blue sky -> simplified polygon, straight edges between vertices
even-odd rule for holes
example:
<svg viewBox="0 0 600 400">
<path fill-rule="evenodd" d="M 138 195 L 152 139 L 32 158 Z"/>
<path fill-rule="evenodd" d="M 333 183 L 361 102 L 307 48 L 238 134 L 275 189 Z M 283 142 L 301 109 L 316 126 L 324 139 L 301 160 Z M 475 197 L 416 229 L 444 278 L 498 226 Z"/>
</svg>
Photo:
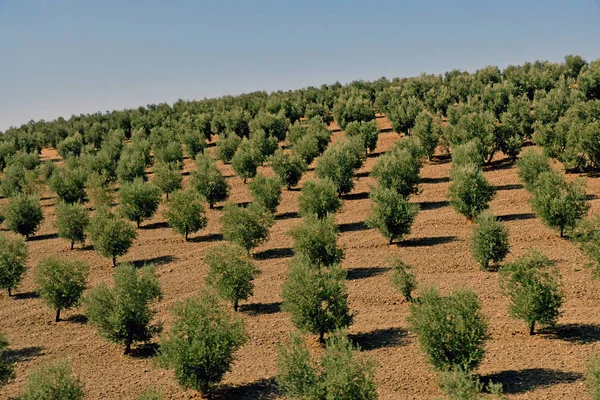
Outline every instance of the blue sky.
<svg viewBox="0 0 600 400">
<path fill-rule="evenodd" d="M 578 54 L 589 60 L 600 58 L 600 0 L 446 1 L 269 1 L 233 1 L 27 0 L 0 0 L 0 130 L 35 119 L 53 119 L 59 116 L 127 108 L 153 103 L 208 97 L 259 90 L 290 89 L 339 81 L 344 83 L 356 79 L 418 75 L 422 72 L 438 73 L 457 68 L 471 71 L 487 65 L 503 66 L 541 59 L 560 62 L 565 54 Z"/>
</svg>

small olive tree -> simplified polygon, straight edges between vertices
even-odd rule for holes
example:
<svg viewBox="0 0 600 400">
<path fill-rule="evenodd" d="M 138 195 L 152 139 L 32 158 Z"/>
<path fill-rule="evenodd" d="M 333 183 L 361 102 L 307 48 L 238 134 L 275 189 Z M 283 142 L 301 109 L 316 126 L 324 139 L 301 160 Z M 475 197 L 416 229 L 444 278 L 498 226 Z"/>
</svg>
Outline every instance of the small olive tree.
<svg viewBox="0 0 600 400">
<path fill-rule="evenodd" d="M 56 170 L 49 179 L 49 187 L 57 194 L 58 198 L 68 203 L 83 202 L 86 198 L 86 191 L 85 189 L 87 177 L 87 171 L 80 167 L 63 167 Z"/>
<path fill-rule="evenodd" d="M 321 219 L 311 216 L 307 217 L 299 224 L 290 230 L 289 234 L 294 240 L 294 253 L 306 256 L 312 265 L 329 266 L 340 263 L 344 256 L 344 251 L 338 246 L 337 241 L 338 232 L 333 215 L 331 215 Z"/>
<path fill-rule="evenodd" d="M 56 315 L 55 322 L 60 322 L 60 310 L 66 310 L 71 308 L 78 304 L 85 288 L 88 274 L 88 268 L 84 263 L 76 260 L 61 259 L 57 257 L 49 257 L 41 260 L 38 264 L 36 272 L 36 282 L 37 290 L 41 297 L 48 305 L 56 310 Z"/>
<path fill-rule="evenodd" d="M 297 156 L 286 153 L 281 150 L 277 150 L 271 158 L 271 164 L 274 172 L 287 187 L 288 190 L 297 185 L 307 168 L 307 166 L 303 159 Z"/>
<path fill-rule="evenodd" d="M 161 299 L 161 293 L 157 277 L 153 266 L 144 266 L 140 272 L 131 264 L 125 263 L 116 268 L 114 276 L 114 287 L 108 287 L 103 283 L 92 289 L 85 298 L 84 302 L 87 308 L 87 315 L 90 324 L 97 329 L 99 335 L 114 343 L 126 345 L 125 354 L 130 354 L 132 344 L 139 342 L 148 342 L 154 335 L 160 331 L 160 326 L 151 323 L 156 312 L 149 307 L 155 302 Z"/>
<path fill-rule="evenodd" d="M 391 262 L 391 272 L 390 279 L 392 284 L 402 295 L 407 302 L 412 302 L 413 298 L 412 293 L 417 285 L 416 277 L 412 271 L 412 267 L 404 262 L 402 260 L 398 255 Z"/>
<path fill-rule="evenodd" d="M 591 261 L 592 274 L 594 278 L 600 278 L 600 214 L 595 214 L 594 216 L 588 219 L 579 221 L 573 233 L 572 237 L 580 246 L 583 251 L 587 254 Z"/>
<path fill-rule="evenodd" d="M 83 400 L 85 396 L 85 385 L 78 378 L 74 377 L 69 362 L 66 360 L 51 363 L 47 363 L 40 366 L 29 374 L 27 383 L 23 391 L 19 397 L 20 400 L 54 400 L 58 399 L 79 400 Z"/>
<path fill-rule="evenodd" d="M 496 191 L 487 181 L 484 175 L 479 168 L 472 164 L 457 167 L 452 173 L 450 185 L 447 196 L 451 204 L 456 211 L 466 217 L 468 221 L 472 221 L 481 212 L 489 207 L 489 202 L 494 198 Z"/>
<path fill-rule="evenodd" d="M 1 388 L 8 383 L 15 377 L 14 368 L 14 361 L 7 356 L 6 351 L 9 345 L 7 340 L 4 335 L 0 331 L 0 388 Z"/>
<path fill-rule="evenodd" d="M 152 217 L 157 210 L 161 199 L 161 193 L 159 188 L 151 184 L 144 182 L 142 179 L 138 178 L 131 182 L 122 183 L 119 193 L 120 204 L 122 214 L 128 219 L 136 223 L 139 228 L 142 221 Z"/>
<path fill-rule="evenodd" d="M 365 155 L 367 155 L 369 151 L 372 152 L 376 149 L 379 133 L 379 129 L 375 120 L 366 122 L 364 121 L 356 121 L 348 123 L 346 127 L 346 134 L 350 137 L 358 137 L 360 142 L 365 150 Z"/>
<path fill-rule="evenodd" d="M 587 370 L 585 378 L 587 388 L 589 393 L 593 400 L 597 400 L 600 399 L 600 358 L 597 353 L 593 353 L 588 364 Z"/>
<path fill-rule="evenodd" d="M 468 290 L 456 290 L 448 297 L 442 297 L 434 287 L 422 292 L 419 301 L 411 304 L 408 321 L 417 335 L 422 349 L 427 354 L 429 361 L 435 369 L 443 371 L 458 370 L 469 372 L 477 368 L 482 361 L 485 354 L 485 344 L 489 337 L 487 323 L 481 311 L 481 306 L 476 294 Z"/>
<path fill-rule="evenodd" d="M 408 202 L 404 197 L 393 189 L 381 188 L 377 188 L 372 191 L 370 195 L 372 204 L 371 209 L 371 214 L 367 223 L 372 228 L 378 229 L 383 236 L 388 239 L 391 245 L 395 239 L 401 240 L 406 235 L 410 233 L 410 229 L 419 210 L 419 205 Z"/>
<path fill-rule="evenodd" d="M 235 352 L 247 342 L 247 336 L 242 319 L 229 313 L 216 294 L 204 290 L 198 298 L 189 298 L 175 306 L 173 312 L 176 319 L 169 333 L 160 338 L 160 347 L 159 364 L 166 368 L 173 369 L 180 385 L 198 390 L 203 396 L 209 393 L 212 387 L 221 381 L 226 372 L 230 370 L 235 357 Z"/>
<path fill-rule="evenodd" d="M 325 334 L 339 329 L 347 328 L 352 322 L 353 317 L 349 310 L 347 301 L 348 295 L 344 282 L 346 277 L 346 271 L 337 265 L 333 265 L 324 269 L 311 263 L 307 256 L 295 256 L 291 262 L 288 275 L 283 287 L 283 310 L 291 314 L 292 323 L 299 329 L 319 335 L 319 341 L 323 343 Z"/>
<path fill-rule="evenodd" d="M 239 136 L 232 132 L 228 132 L 230 133 L 220 135 L 217 144 L 217 156 L 223 163 L 227 164 L 231 162 L 242 140 Z"/>
<path fill-rule="evenodd" d="M 247 300 L 253 293 L 254 286 L 253 281 L 256 275 L 261 272 L 256 267 L 243 248 L 234 244 L 223 244 L 213 248 L 207 253 L 205 261 L 209 266 L 209 272 L 207 278 L 208 285 L 212 286 L 222 298 L 232 302 L 234 310 L 238 312 L 239 302 L 242 300 Z"/>
<path fill-rule="evenodd" d="M 200 153 L 196 158 L 196 170 L 191 172 L 191 186 L 200 194 L 205 198 L 208 203 L 210 208 L 213 209 L 215 203 L 228 200 L 230 187 L 221 173 L 215 164 L 214 160 L 208 156 Z"/>
<path fill-rule="evenodd" d="M 4 233 L 0 233 L 0 288 L 8 290 L 9 297 L 12 295 L 12 290 L 16 288 L 21 282 L 26 268 L 26 263 L 28 256 L 27 247 L 23 239 L 19 237 L 13 238 L 9 238 Z"/>
<path fill-rule="evenodd" d="M 253 203 L 273 213 L 275 212 L 280 203 L 282 194 L 281 187 L 281 181 L 276 177 L 268 178 L 261 174 L 257 174 L 253 181 L 248 186 L 253 198 Z"/>
<path fill-rule="evenodd" d="M 524 183 L 525 187 L 528 191 L 532 191 L 537 180 L 540 175 L 545 172 L 550 172 L 551 170 L 548 157 L 542 153 L 538 152 L 533 149 L 528 149 L 521 154 L 517 162 L 518 171 L 518 175 L 521 181 Z"/>
<path fill-rule="evenodd" d="M 41 209 L 40 200 L 36 197 L 32 197 L 22 194 L 20 194 L 10 198 L 8 206 L 6 209 L 5 218 L 6 227 L 13 232 L 23 235 L 27 239 L 38 230 L 44 217 Z"/>
<path fill-rule="evenodd" d="M 112 258 L 112 265 L 116 268 L 116 258 L 126 254 L 132 246 L 133 242 L 137 237 L 137 233 L 134 227 L 124 219 L 119 218 L 112 214 L 106 211 L 97 212 L 91 220 L 89 228 L 90 237 L 94 245 L 95 250 L 102 256 Z"/>
<path fill-rule="evenodd" d="M 356 141 L 346 140 L 341 140 L 336 142 L 324 152 L 324 154 L 320 157 L 315 170 L 317 177 L 324 179 L 328 178 L 336 184 L 338 194 L 345 194 L 350 192 L 354 186 L 354 173 L 362 166 L 363 160 L 363 149 L 361 144 Z"/>
<path fill-rule="evenodd" d="M 232 162 L 232 166 L 236 174 L 240 176 L 246 184 L 248 178 L 254 178 L 256 175 L 258 166 L 262 163 L 262 155 L 256 147 L 248 140 L 244 139 L 237 148 L 236 152 L 231 161 Z"/>
<path fill-rule="evenodd" d="M 378 182 L 381 187 L 395 190 L 407 200 L 411 195 L 418 193 L 418 188 L 420 181 L 420 174 L 421 162 L 418 157 L 412 154 L 409 149 L 399 149 L 394 151 L 391 151 L 380 157 L 376 161 L 371 174 Z"/>
<path fill-rule="evenodd" d="M 315 216 L 318 218 L 323 218 L 330 214 L 335 214 L 341 207 L 341 202 L 337 194 L 337 190 L 336 186 L 331 180 L 327 179 L 315 179 L 308 181 L 304 184 L 299 197 L 299 204 L 300 214 L 306 217 L 311 216 Z"/>
<path fill-rule="evenodd" d="M 181 173 L 177 166 L 173 164 L 157 163 L 154 167 L 154 178 L 153 183 L 165 194 L 167 199 L 169 198 L 169 194 L 173 192 L 182 188 L 182 182 L 183 178 Z"/>
<path fill-rule="evenodd" d="M 178 233 L 184 236 L 187 242 L 189 233 L 194 233 L 206 227 L 208 222 L 203 204 L 200 198 L 195 191 L 188 189 L 184 191 L 178 191 L 174 193 L 171 199 L 167 204 L 167 208 L 164 212 L 164 216 L 171 227 Z"/>
<path fill-rule="evenodd" d="M 87 209 L 82 204 L 78 203 L 68 204 L 70 203 L 59 202 L 56 207 L 56 225 L 58 229 L 58 233 L 59 237 L 69 240 L 71 244 L 71 251 L 76 243 L 84 244 L 86 239 L 86 231 L 89 224 L 89 217 Z"/>
<path fill-rule="evenodd" d="M 312 360 L 307 346 L 299 335 L 292 333 L 287 343 L 279 345 L 277 363 L 278 372 L 277 379 L 278 386 L 289 399 L 334 399 L 373 400 L 377 399 L 376 384 L 374 378 L 374 364 L 355 356 L 361 348 L 355 348 L 347 337 L 339 331 L 327 340 L 325 351 L 318 364 Z"/>
<path fill-rule="evenodd" d="M 559 277 L 557 271 L 551 267 L 553 263 L 545 256 L 534 251 L 505 266 L 500 270 L 501 274 L 500 286 L 502 291 L 510 299 L 509 312 L 512 317 L 524 320 L 529 326 L 529 334 L 534 335 L 536 323 L 546 326 L 554 326 L 560 314 L 563 298 L 559 283 Z"/>
<path fill-rule="evenodd" d="M 268 239 L 270 229 L 273 223 L 273 218 L 271 214 L 268 210 L 252 204 L 246 208 L 240 207 L 234 204 L 230 204 L 225 207 L 224 212 L 221 218 L 223 235 L 225 239 L 242 247 L 249 253 L 253 249 Z"/>
<path fill-rule="evenodd" d="M 555 172 L 545 172 L 540 174 L 534 186 L 531 201 L 532 207 L 540 219 L 549 227 L 559 230 L 560 238 L 564 237 L 565 231 L 571 231 L 577 224 L 587 213 L 589 209 L 589 205 L 586 200 L 584 184 L 582 181 L 578 180 L 571 182 L 566 182 L 563 176 Z"/>
<path fill-rule="evenodd" d="M 503 260 L 508 253 L 510 248 L 508 231 L 496 217 L 490 212 L 487 211 L 480 214 L 476 220 L 477 225 L 473 227 L 471 239 L 471 249 L 473 257 L 484 270 L 489 270 L 491 262 L 495 264 Z"/>
</svg>

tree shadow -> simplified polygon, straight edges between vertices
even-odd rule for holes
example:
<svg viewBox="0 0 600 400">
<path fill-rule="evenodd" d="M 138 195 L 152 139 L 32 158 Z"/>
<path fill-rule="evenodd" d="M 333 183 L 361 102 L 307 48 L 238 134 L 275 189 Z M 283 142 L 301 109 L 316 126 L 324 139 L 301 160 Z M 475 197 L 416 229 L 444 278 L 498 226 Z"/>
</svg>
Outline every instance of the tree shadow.
<svg viewBox="0 0 600 400">
<path fill-rule="evenodd" d="M 128 354 L 132 357 L 141 359 L 154 357 L 158 352 L 160 346 L 156 343 L 147 343 L 136 347 L 132 347 L 131 352 Z"/>
<path fill-rule="evenodd" d="M 144 265 L 151 264 L 155 266 L 165 265 L 175 261 L 179 259 L 178 258 L 174 256 L 170 255 L 165 255 L 167 256 L 160 256 L 147 259 L 136 260 L 131 263 L 137 268 L 142 268 Z"/>
<path fill-rule="evenodd" d="M 423 247 L 432 246 L 436 245 L 449 243 L 454 241 L 458 238 L 455 236 L 439 236 L 437 237 L 427 237 L 417 238 L 401 241 L 397 246 L 404 247 Z"/>
<path fill-rule="evenodd" d="M 496 217 L 502 222 L 515 221 L 517 221 L 534 219 L 536 218 L 535 214 L 531 213 L 522 213 L 520 214 L 511 214 L 499 216 Z"/>
<path fill-rule="evenodd" d="M 556 370 L 544 368 L 532 368 L 520 370 L 509 370 L 487 375 L 482 379 L 484 382 L 491 381 L 495 383 L 502 383 L 504 394 L 518 394 L 525 393 L 532 390 L 548 387 L 559 384 L 566 383 L 571 383 L 576 381 L 582 379 L 583 375 L 579 373 Z"/>
<path fill-rule="evenodd" d="M 347 280 L 355 280 L 364 279 L 382 274 L 390 270 L 390 268 L 384 267 L 367 267 L 363 268 L 357 267 L 359 268 L 351 268 L 347 269 Z"/>
<path fill-rule="evenodd" d="M 501 185 L 495 186 L 495 189 L 498 191 L 507 191 L 523 189 L 525 187 L 521 184 L 507 184 L 505 185 Z"/>
<path fill-rule="evenodd" d="M 387 133 L 394 132 L 393 128 L 382 128 L 384 129 L 380 129 L 380 133 Z"/>
<path fill-rule="evenodd" d="M 446 164 L 451 162 L 452 160 L 451 154 L 447 154 L 432 156 L 432 157 L 429 161 L 431 164 L 438 165 Z"/>
<path fill-rule="evenodd" d="M 297 192 L 302 190 L 298 187 L 289 187 L 291 188 L 287 189 L 288 191 L 293 192 Z"/>
<path fill-rule="evenodd" d="M 356 173 L 355 176 L 357 178 L 362 178 L 369 177 L 371 173 L 370 171 L 362 171 L 364 172 Z"/>
<path fill-rule="evenodd" d="M 346 200 L 361 200 L 368 199 L 369 197 L 369 192 L 361 192 L 359 193 L 352 193 L 343 195 L 342 198 Z"/>
<path fill-rule="evenodd" d="M 13 294 L 13 296 L 12 297 L 17 300 L 23 300 L 39 298 L 40 297 L 38 293 L 33 291 L 29 292 L 19 293 Z"/>
<path fill-rule="evenodd" d="M 338 227 L 338 231 L 341 233 L 349 232 L 362 231 L 371 229 L 367 224 L 366 222 L 362 221 L 358 222 L 348 223 L 339 224 Z"/>
<path fill-rule="evenodd" d="M 225 240 L 222 234 L 218 233 L 214 233 L 212 234 L 205 235 L 189 238 L 188 239 L 189 242 L 197 243 L 208 242 L 213 242 Z"/>
<path fill-rule="evenodd" d="M 427 184 L 431 184 L 446 183 L 450 182 L 450 178 L 448 177 L 437 177 L 435 178 L 421 178 L 421 183 Z"/>
<path fill-rule="evenodd" d="M 245 399 L 243 400 L 273 400 L 279 398 L 281 394 L 278 389 L 275 378 L 264 378 L 257 381 L 243 385 L 233 386 L 222 386 L 214 391 L 211 395 L 211 399 L 216 400 Z"/>
<path fill-rule="evenodd" d="M 252 203 L 250 202 L 239 202 L 235 204 L 239 207 L 246 208 Z"/>
<path fill-rule="evenodd" d="M 277 220 L 293 219 L 298 218 L 300 217 L 298 212 L 287 212 L 283 213 L 280 213 L 276 215 L 275 215 L 274 219 Z"/>
<path fill-rule="evenodd" d="M 248 313 L 250 315 L 268 315 L 277 313 L 281 311 L 282 302 L 274 302 L 270 303 L 260 303 L 242 304 L 239 311 Z"/>
<path fill-rule="evenodd" d="M 44 240 L 55 239 L 59 237 L 58 234 L 59 233 L 50 233 L 52 234 L 36 235 L 32 236 L 28 238 L 28 241 L 32 242 L 33 241 L 39 241 Z"/>
<path fill-rule="evenodd" d="M 565 324 L 554 327 L 552 331 L 548 333 L 549 337 L 555 339 L 577 344 L 588 344 L 600 341 L 600 325 L 596 324 Z M 546 333 L 543 330 L 542 333 Z"/>
<path fill-rule="evenodd" d="M 67 318 L 62 320 L 64 321 L 73 323 L 78 324 L 85 324 L 88 322 L 88 318 L 86 315 L 80 314 L 77 314 L 70 316 Z"/>
<path fill-rule="evenodd" d="M 18 362 L 29 361 L 35 357 L 45 355 L 43 347 L 35 346 L 26 347 L 19 349 L 14 349 L 10 348 L 5 351 L 5 356 L 10 360 L 14 362 Z"/>
<path fill-rule="evenodd" d="M 168 228 L 169 226 L 170 225 L 166 222 L 157 222 L 149 224 L 140 226 L 140 229 L 147 230 L 152 230 L 157 229 Z"/>
<path fill-rule="evenodd" d="M 593 194 L 586 194 L 585 199 L 586 201 L 590 201 L 595 200 L 599 198 L 597 195 Z"/>
<path fill-rule="evenodd" d="M 368 158 L 374 158 L 378 157 L 387 153 L 387 151 L 381 151 L 377 152 L 372 152 L 367 155 Z"/>
<path fill-rule="evenodd" d="M 493 161 L 492 162 L 485 165 L 484 166 L 484 170 L 487 171 L 494 171 L 511 169 L 514 165 L 513 161 L 509 158 L 504 158 L 504 159 Z"/>
<path fill-rule="evenodd" d="M 420 209 L 423 210 L 436 210 L 442 208 L 447 207 L 451 204 L 447 201 L 424 201 L 418 203 Z"/>
<path fill-rule="evenodd" d="M 254 254 L 253 258 L 257 260 L 265 260 L 285 258 L 290 258 L 295 255 L 293 249 L 288 247 L 289 248 L 274 248 L 262 251 Z"/>
<path fill-rule="evenodd" d="M 350 340 L 361 347 L 362 350 L 372 350 L 384 348 L 397 347 L 406 344 L 407 331 L 401 328 L 391 327 L 393 328 L 377 329 L 373 331 L 354 334 L 349 335 Z"/>
</svg>

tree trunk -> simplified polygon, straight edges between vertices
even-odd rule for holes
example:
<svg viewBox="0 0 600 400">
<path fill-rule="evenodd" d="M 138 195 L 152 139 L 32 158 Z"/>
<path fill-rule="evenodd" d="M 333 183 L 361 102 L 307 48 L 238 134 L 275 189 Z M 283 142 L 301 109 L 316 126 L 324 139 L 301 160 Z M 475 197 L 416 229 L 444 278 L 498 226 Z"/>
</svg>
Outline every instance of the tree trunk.
<svg viewBox="0 0 600 400">
<path fill-rule="evenodd" d="M 185 240 L 187 243 L 188 239 L 188 232 L 186 229 L 185 236 Z"/>
<path fill-rule="evenodd" d="M 113 256 L 112 260 L 113 264 L 113 267 L 116 267 L 117 266 L 116 257 L 117 256 Z"/>
<path fill-rule="evenodd" d="M 137 223 L 137 228 L 140 228 L 141 222 L 139 219 L 136 223 Z"/>
<path fill-rule="evenodd" d="M 324 333 L 324 331 L 320 331 L 319 334 L 319 343 L 323 344 L 325 343 L 324 336 L 325 331 Z"/>
<path fill-rule="evenodd" d="M 564 238 L 564 227 L 560 227 L 560 238 Z"/>
<path fill-rule="evenodd" d="M 72 240 L 71 243 L 71 250 L 75 249 L 74 248 L 74 240 Z"/>
<path fill-rule="evenodd" d="M 10 298 L 12 296 L 12 292 L 10 286 L 8 289 L 8 294 Z"/>
<path fill-rule="evenodd" d="M 60 308 L 58 308 L 56 312 L 56 315 L 55 322 L 59 322 L 60 320 Z"/>
<path fill-rule="evenodd" d="M 124 352 L 125 356 L 126 355 L 131 353 L 131 343 L 129 340 L 126 344 L 126 348 Z"/>
<path fill-rule="evenodd" d="M 393 242 L 393 237 L 390 237 L 389 241 L 389 245 L 391 245 Z"/>
<path fill-rule="evenodd" d="M 233 303 L 234 311 L 236 312 L 238 311 L 239 305 L 237 298 L 235 301 L 234 299 L 234 305 Z"/>
<path fill-rule="evenodd" d="M 214 208 L 214 204 L 212 203 L 210 203 L 209 206 L 210 209 L 213 209 Z"/>
<path fill-rule="evenodd" d="M 529 333 L 530 335 L 534 335 L 535 321 L 531 321 L 530 325 L 530 329 Z"/>
<path fill-rule="evenodd" d="M 247 182 L 247 178 L 244 178 L 243 183 L 246 184 Z"/>
<path fill-rule="evenodd" d="M 166 199 L 169 200 L 169 192 L 167 192 L 166 195 Z"/>
</svg>

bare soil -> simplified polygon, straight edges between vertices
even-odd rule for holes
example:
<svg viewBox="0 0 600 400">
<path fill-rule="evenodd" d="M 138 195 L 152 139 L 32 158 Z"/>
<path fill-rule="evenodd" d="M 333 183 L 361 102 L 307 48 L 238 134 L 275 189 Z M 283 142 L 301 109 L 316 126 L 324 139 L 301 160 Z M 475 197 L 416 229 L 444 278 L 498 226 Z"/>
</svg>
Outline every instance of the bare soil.
<svg viewBox="0 0 600 400">
<path fill-rule="evenodd" d="M 430 399 L 442 397 L 436 378 L 407 323 L 408 305 L 390 285 L 387 264 L 390 256 L 399 255 L 416 270 L 420 288 L 435 284 L 443 294 L 464 287 L 474 290 L 481 300 L 484 313 L 489 319 L 491 337 L 485 360 L 479 370 L 483 379 L 502 383 L 509 399 L 580 398 L 586 396 L 583 377 L 588 359 L 600 341 L 599 284 L 584 267 L 587 260 L 577 246 L 546 227 L 532 213 L 528 194 L 519 182 L 515 167 L 502 158 L 496 160 L 485 172 L 487 180 L 499 190 L 491 208 L 504 221 L 510 232 L 511 251 L 508 262 L 535 247 L 556 261 L 562 276 L 566 301 L 557 329 L 531 336 L 522 321 L 510 319 L 507 312 L 508 302 L 498 291 L 498 273 L 481 271 L 470 255 L 469 242 L 472 226 L 449 206 L 446 195 L 449 184 L 450 161 L 441 154 L 422 168 L 421 192 L 411 200 L 422 206 L 411 233 L 401 244 L 388 245 L 387 240 L 365 224 L 370 208 L 368 193 L 375 183 L 369 174 L 377 156 L 391 147 L 401 136 L 393 132 L 388 121 L 380 115 L 378 122 L 382 131 L 377 148 L 358 173 L 354 190 L 344 198 L 343 208 L 337 217 L 341 234 L 339 240 L 347 252 L 342 266 L 348 271 L 349 302 L 356 319 L 348 332 L 362 348 L 362 356 L 376 360 L 380 399 Z M 68 358 L 76 374 L 85 382 L 89 399 L 134 399 L 147 387 L 159 388 L 167 398 L 180 399 L 201 398 L 195 391 L 180 389 L 171 372 L 156 366 L 151 357 L 152 349 L 138 349 L 133 356 L 123 356 L 123 347 L 105 342 L 86 323 L 82 308 L 62 312 L 64 321 L 53 323 L 54 313 L 35 295 L 33 279 L 36 265 L 42 257 L 54 254 L 85 260 L 90 266 L 89 287 L 112 280 L 111 261 L 96 254 L 91 246 L 69 250 L 69 243 L 56 236 L 54 206 L 56 199 L 49 192 L 42 200 L 45 219 L 38 234 L 29 241 L 29 271 L 13 298 L 0 293 L 0 328 L 10 340 L 12 356 L 17 360 L 17 379 L 0 391 L 0 399 L 15 396 L 22 389 L 31 370 L 44 361 Z M 288 315 L 281 311 L 281 289 L 292 252 L 292 240 L 286 233 L 299 221 L 297 201 L 300 191 L 284 191 L 269 241 L 254 251 L 254 258 L 262 273 L 256 281 L 255 294 L 241 309 L 250 337 L 215 397 L 225 399 L 281 399 L 274 382 L 277 343 L 293 329 Z M 209 226 L 186 242 L 167 226 L 161 212 L 162 206 L 155 217 L 143 223 L 133 249 L 119 262 L 152 263 L 156 264 L 164 297 L 157 307 L 157 318 L 167 329 L 171 323 L 170 309 L 176 302 L 199 293 L 208 270 L 203 260 L 207 250 L 221 242 L 219 217 L 221 209 L 207 210 Z M 219 165 L 232 187 L 231 202 L 247 202 L 251 199 L 247 188 L 228 165 Z M 593 213 L 600 211 L 600 178 L 587 178 L 587 188 Z M 53 150 L 44 150 L 43 158 L 58 158 Z M 344 134 L 333 124 L 334 140 Z M 193 161 L 186 160 L 185 174 L 193 169 Z M 311 169 L 300 184 L 314 175 Z M 312 337 L 312 348 L 318 349 Z"/>
</svg>

